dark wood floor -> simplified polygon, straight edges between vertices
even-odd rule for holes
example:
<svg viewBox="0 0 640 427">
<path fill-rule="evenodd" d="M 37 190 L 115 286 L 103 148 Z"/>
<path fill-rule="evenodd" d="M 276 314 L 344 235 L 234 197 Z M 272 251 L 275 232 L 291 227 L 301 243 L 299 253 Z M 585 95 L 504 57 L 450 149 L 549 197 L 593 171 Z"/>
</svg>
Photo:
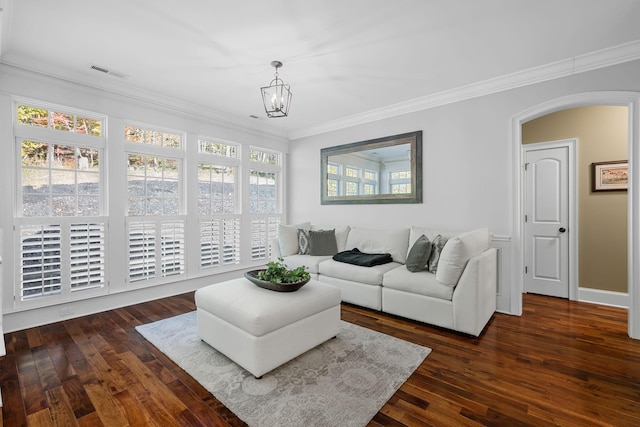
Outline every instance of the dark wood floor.
<svg viewBox="0 0 640 427">
<path fill-rule="evenodd" d="M 640 426 L 640 342 L 627 338 L 626 310 L 525 294 L 523 317 L 496 314 L 481 337 L 477 339 L 350 305 L 343 305 L 342 318 L 347 321 L 432 348 L 432 352 L 402 387 L 371 421 L 370 426 L 432 425 L 437 426 L 468 425 L 523 426 L 527 425 L 602 426 Z M 134 331 L 135 326 L 193 310 L 193 293 L 173 297 L 5 335 L 7 354 L 0 362 L 0 384 L 4 405 L 3 426 L 128 426 L 235 426 L 244 425 L 209 393 Z"/>
</svg>

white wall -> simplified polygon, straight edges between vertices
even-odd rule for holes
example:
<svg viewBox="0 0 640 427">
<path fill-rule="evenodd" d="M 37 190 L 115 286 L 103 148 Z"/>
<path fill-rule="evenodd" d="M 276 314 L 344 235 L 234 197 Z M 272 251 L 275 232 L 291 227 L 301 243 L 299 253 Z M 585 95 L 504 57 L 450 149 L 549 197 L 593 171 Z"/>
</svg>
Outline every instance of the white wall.
<svg viewBox="0 0 640 427">
<path fill-rule="evenodd" d="M 512 235 L 514 206 L 512 182 L 513 119 L 517 114 L 551 100 L 574 94 L 597 91 L 640 91 L 640 60 L 624 64 L 446 105 L 353 127 L 299 139 L 291 142 L 289 154 L 289 218 L 291 222 L 310 221 L 318 223 L 387 228 L 420 225 L 455 230 L 465 230 L 486 225 L 498 236 L 502 254 L 513 254 L 510 239 Z M 320 148 L 409 132 L 423 130 L 423 204 L 410 205 L 320 205 Z M 502 280 L 510 281 L 509 273 L 514 263 L 514 259 L 502 259 Z M 511 312 L 508 296 L 502 303 L 501 311 Z"/>
</svg>

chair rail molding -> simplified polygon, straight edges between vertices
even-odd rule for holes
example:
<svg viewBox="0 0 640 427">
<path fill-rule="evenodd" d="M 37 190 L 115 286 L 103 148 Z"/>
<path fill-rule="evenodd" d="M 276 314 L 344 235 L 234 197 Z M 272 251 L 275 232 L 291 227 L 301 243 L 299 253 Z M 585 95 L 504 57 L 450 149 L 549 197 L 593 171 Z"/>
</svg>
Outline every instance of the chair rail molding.
<svg viewBox="0 0 640 427">
<path fill-rule="evenodd" d="M 513 312 L 510 303 L 510 296 L 511 288 L 507 285 L 505 279 L 510 277 L 511 255 L 511 237 L 506 235 L 493 235 L 490 246 L 496 248 L 498 251 L 497 264 L 497 300 L 496 311 L 507 314 L 518 314 Z"/>
</svg>

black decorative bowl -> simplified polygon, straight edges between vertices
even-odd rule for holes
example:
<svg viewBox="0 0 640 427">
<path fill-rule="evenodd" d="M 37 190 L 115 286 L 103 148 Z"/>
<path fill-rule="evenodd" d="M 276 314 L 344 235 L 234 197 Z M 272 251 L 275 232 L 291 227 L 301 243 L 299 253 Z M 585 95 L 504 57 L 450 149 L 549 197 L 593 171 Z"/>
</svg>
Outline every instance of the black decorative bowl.
<svg viewBox="0 0 640 427">
<path fill-rule="evenodd" d="M 265 270 L 253 270 L 244 273 L 244 277 L 256 285 L 262 288 L 274 291 L 281 292 L 293 292 L 298 290 L 311 279 L 307 279 L 299 282 L 291 283 L 275 283 L 268 281 L 258 279 L 258 273 Z"/>
</svg>

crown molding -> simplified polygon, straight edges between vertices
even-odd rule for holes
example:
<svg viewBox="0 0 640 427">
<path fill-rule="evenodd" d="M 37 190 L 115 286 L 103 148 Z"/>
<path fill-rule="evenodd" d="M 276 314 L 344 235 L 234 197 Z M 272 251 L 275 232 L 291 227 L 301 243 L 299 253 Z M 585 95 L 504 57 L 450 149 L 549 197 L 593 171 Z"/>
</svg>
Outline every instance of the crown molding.
<svg viewBox="0 0 640 427">
<path fill-rule="evenodd" d="M 457 102 L 505 91 L 611 66 L 640 59 L 640 40 L 631 42 L 596 51 L 521 71 L 467 85 L 361 113 L 315 126 L 289 131 L 289 141 L 364 124 Z"/>
</svg>

